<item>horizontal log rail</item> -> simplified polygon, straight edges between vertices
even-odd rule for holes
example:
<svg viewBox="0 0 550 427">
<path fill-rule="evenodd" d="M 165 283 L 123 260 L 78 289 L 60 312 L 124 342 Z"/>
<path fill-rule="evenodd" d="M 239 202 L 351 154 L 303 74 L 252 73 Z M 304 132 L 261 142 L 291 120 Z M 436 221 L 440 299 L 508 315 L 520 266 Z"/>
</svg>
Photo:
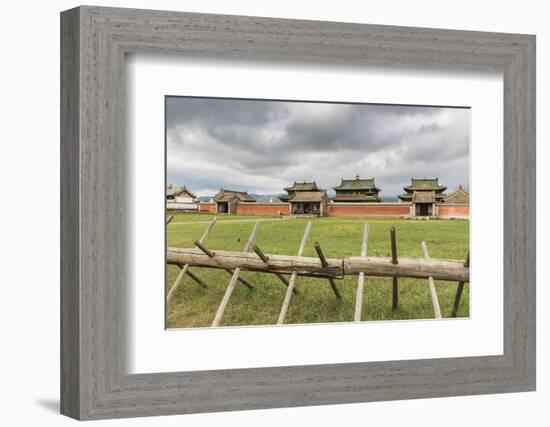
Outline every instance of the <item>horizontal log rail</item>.
<svg viewBox="0 0 550 427">
<path fill-rule="evenodd" d="M 168 247 L 166 260 L 168 264 L 181 266 L 187 264 L 191 266 L 224 269 L 237 269 L 276 274 L 291 274 L 295 271 L 297 275 L 325 278 L 340 279 L 347 275 L 358 275 L 362 273 L 368 276 L 427 279 L 431 277 L 436 280 L 459 282 L 469 282 L 469 267 L 465 266 L 463 261 L 428 258 L 415 259 L 409 258 L 398 258 L 398 263 L 394 263 L 392 257 L 354 256 L 342 258 L 325 258 L 325 264 L 317 257 L 294 256 L 265 254 L 269 261 L 264 261 L 255 253 L 216 250 L 212 258 L 199 249 Z"/>
</svg>

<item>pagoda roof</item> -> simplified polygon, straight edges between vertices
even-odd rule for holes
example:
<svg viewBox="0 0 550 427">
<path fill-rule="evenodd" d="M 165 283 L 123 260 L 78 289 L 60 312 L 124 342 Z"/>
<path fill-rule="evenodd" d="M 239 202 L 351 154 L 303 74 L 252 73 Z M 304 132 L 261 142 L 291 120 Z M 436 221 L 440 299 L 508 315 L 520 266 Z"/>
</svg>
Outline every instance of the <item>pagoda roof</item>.
<svg viewBox="0 0 550 427">
<path fill-rule="evenodd" d="M 425 178 L 419 179 L 415 178 L 411 178 L 411 184 L 403 188 L 407 191 L 424 190 L 432 190 L 440 192 L 446 190 L 447 187 L 440 185 L 439 184 L 438 178 L 428 178 L 430 179 Z"/>
<path fill-rule="evenodd" d="M 219 202 L 227 202 L 232 200 L 236 198 L 237 200 L 245 202 L 255 202 L 256 200 L 247 192 L 230 190 L 222 188 L 213 198 L 214 201 Z"/>
<path fill-rule="evenodd" d="M 284 188 L 285 191 L 322 191 L 322 189 L 318 188 L 316 183 L 315 181 L 311 182 L 297 182 L 295 181 L 293 185 L 289 187 Z"/>
<path fill-rule="evenodd" d="M 376 187 L 374 178 L 370 178 L 360 179 L 359 174 L 353 179 L 341 179 L 341 184 L 338 186 L 332 188 L 337 191 L 340 190 L 380 190 Z"/>
<path fill-rule="evenodd" d="M 413 197 L 413 202 L 416 203 L 434 203 L 436 199 L 435 195 L 435 191 L 418 191 L 420 192 L 415 191 Z"/>
<path fill-rule="evenodd" d="M 360 202 L 364 201 L 369 202 L 379 202 L 380 198 L 379 197 L 375 195 L 355 194 L 344 194 L 340 193 L 335 196 L 332 200 L 336 202 L 341 201 Z"/>
<path fill-rule="evenodd" d="M 297 191 L 290 197 L 289 202 L 293 203 L 294 202 L 322 202 L 326 197 L 326 191 L 322 190 L 323 191 Z"/>
</svg>

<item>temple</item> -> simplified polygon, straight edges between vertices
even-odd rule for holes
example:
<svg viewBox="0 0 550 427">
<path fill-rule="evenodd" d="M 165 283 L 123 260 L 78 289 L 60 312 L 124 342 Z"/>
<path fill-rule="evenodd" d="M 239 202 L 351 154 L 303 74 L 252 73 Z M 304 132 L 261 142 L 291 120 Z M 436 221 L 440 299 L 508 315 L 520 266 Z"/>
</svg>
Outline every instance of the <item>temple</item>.
<svg viewBox="0 0 550 427">
<path fill-rule="evenodd" d="M 356 175 L 355 179 L 341 179 L 341 184 L 333 188 L 337 194 L 333 199 L 334 202 L 380 202 L 381 200 L 379 196 L 380 189 L 376 187 L 374 178 L 360 179 L 359 175 Z"/>
<path fill-rule="evenodd" d="M 312 191 L 318 191 L 323 190 L 319 189 L 315 181 L 311 182 L 297 182 L 295 181 L 293 185 L 289 187 L 283 189 L 289 194 L 283 195 L 278 196 L 280 200 L 284 202 L 288 202 L 291 197 L 297 192 Z"/>
<path fill-rule="evenodd" d="M 255 202 L 255 199 L 247 192 L 237 191 L 224 189 L 222 188 L 213 198 L 213 200 L 216 204 L 216 213 L 225 213 L 229 214 L 236 213 L 239 202 Z"/>
<path fill-rule="evenodd" d="M 412 203 L 411 216 L 420 217 L 427 217 L 438 216 L 437 209 L 437 204 L 444 202 L 446 195 L 444 192 L 447 188 L 439 184 L 438 178 L 422 179 L 411 178 L 411 184 L 405 187 L 404 186 L 405 193 L 397 197 L 402 201 Z"/>
<path fill-rule="evenodd" d="M 291 186 L 284 189 L 288 194 L 279 196 L 280 200 L 290 204 L 290 213 L 294 215 L 315 215 L 324 216 L 328 214 L 327 203 L 327 197 L 326 190 L 319 188 L 314 180 L 313 182 L 296 182 Z"/>
</svg>

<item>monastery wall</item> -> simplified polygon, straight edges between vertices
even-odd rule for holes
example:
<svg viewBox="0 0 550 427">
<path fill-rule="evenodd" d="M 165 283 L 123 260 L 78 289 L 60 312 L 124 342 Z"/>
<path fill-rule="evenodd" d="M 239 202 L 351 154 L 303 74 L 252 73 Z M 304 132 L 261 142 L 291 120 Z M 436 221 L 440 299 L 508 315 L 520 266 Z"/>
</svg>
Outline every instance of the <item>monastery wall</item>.
<svg viewBox="0 0 550 427">
<path fill-rule="evenodd" d="M 454 218 L 461 219 L 469 219 L 470 214 L 470 210 L 469 205 L 451 205 L 439 204 L 438 207 L 438 217 L 444 219 L 450 219 Z"/>
<path fill-rule="evenodd" d="M 289 203 L 261 203 L 253 202 L 251 203 L 238 203 L 237 208 L 236 214 L 239 215 L 289 215 Z"/>
<path fill-rule="evenodd" d="M 344 216 L 375 217 L 408 217 L 410 214 L 410 203 L 383 203 L 329 203 L 328 208 L 329 216 Z"/>
</svg>

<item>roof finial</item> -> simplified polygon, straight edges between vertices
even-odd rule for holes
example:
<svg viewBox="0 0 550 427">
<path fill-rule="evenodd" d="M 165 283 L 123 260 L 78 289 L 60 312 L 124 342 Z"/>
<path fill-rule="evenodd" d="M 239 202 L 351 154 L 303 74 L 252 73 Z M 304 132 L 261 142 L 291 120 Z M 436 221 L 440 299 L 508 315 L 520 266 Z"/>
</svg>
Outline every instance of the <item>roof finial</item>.
<svg viewBox="0 0 550 427">
<path fill-rule="evenodd" d="M 359 178 L 359 174 L 356 174 L 356 178 L 355 176 L 356 180 L 359 180 L 360 176 Z"/>
</svg>

